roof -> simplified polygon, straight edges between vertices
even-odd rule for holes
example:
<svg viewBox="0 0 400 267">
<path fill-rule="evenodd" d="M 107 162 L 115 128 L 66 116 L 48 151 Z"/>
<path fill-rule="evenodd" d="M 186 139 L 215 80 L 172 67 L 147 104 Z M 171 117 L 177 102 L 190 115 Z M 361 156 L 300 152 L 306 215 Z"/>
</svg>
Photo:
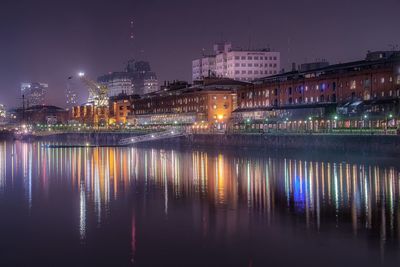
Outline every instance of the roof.
<svg viewBox="0 0 400 267">
<path fill-rule="evenodd" d="M 33 106 L 26 108 L 25 107 L 25 112 L 41 112 L 45 111 L 56 112 L 62 112 L 66 110 L 64 109 L 56 106 L 50 105 L 35 105 L 37 106 Z M 23 110 L 23 108 L 19 107 L 21 108 L 15 108 L 8 110 L 11 112 L 22 112 Z"/>
<path fill-rule="evenodd" d="M 284 110 L 295 109 L 316 108 L 321 108 L 336 107 L 338 103 L 330 102 L 325 102 L 323 103 L 316 103 L 298 104 L 292 105 L 272 106 L 267 107 L 251 108 L 239 108 L 233 111 L 233 112 L 237 113 L 238 112 L 248 112 L 263 111 Z"/>
<path fill-rule="evenodd" d="M 320 68 L 303 71 L 292 71 L 279 74 L 262 78 L 255 81 L 257 84 L 264 83 L 280 81 L 293 80 L 301 78 L 306 78 L 306 76 L 311 75 L 319 76 L 350 71 L 358 71 L 364 69 L 368 69 L 389 66 L 398 63 L 400 64 L 400 51 L 389 54 L 387 58 L 373 59 L 368 59 L 336 64 Z"/>
<path fill-rule="evenodd" d="M 237 86 L 246 86 L 250 84 L 248 83 L 234 80 L 230 79 L 206 79 L 202 83 L 191 86 L 174 88 L 161 90 L 143 95 L 140 97 L 143 99 L 154 97 L 173 95 L 177 95 L 196 92 L 208 92 L 212 91 L 214 92 L 218 91 L 222 92 L 231 91 L 235 90 Z"/>
</svg>

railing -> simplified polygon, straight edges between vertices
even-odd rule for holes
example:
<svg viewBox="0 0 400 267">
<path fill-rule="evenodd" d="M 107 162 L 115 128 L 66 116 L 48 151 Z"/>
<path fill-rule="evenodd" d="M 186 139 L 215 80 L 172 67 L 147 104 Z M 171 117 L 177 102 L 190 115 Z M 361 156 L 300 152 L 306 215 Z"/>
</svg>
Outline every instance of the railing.
<svg viewBox="0 0 400 267">
<path fill-rule="evenodd" d="M 149 134 L 139 136 L 135 136 L 127 138 L 121 139 L 118 144 L 121 145 L 132 145 L 138 143 L 144 142 L 153 141 L 171 138 L 188 135 L 187 134 L 189 133 L 184 129 L 171 129 L 161 132 L 157 132 Z"/>
<path fill-rule="evenodd" d="M 370 128 L 362 128 L 358 129 L 352 128 L 335 128 L 333 129 L 322 129 L 314 130 L 292 129 L 236 129 L 232 129 L 228 131 L 228 133 L 241 134 L 266 134 L 264 135 L 273 134 L 280 134 L 284 135 L 297 134 L 314 134 L 319 135 L 323 134 L 330 135 L 398 135 L 399 133 L 397 129 L 392 129 Z"/>
</svg>

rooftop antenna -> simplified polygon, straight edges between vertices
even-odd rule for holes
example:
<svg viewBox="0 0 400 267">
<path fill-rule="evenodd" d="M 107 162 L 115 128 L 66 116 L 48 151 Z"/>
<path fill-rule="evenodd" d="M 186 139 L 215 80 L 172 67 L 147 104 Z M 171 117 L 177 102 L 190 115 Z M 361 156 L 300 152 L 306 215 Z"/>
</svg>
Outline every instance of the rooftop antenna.
<svg viewBox="0 0 400 267">
<path fill-rule="evenodd" d="M 130 46 L 132 58 L 134 58 L 134 42 L 135 38 L 134 31 L 134 21 L 132 18 L 130 21 L 130 32 L 129 34 Z"/>
<path fill-rule="evenodd" d="M 290 65 L 291 50 L 291 40 L 289 35 L 288 40 L 288 53 L 287 60 L 287 64 Z"/>
</svg>

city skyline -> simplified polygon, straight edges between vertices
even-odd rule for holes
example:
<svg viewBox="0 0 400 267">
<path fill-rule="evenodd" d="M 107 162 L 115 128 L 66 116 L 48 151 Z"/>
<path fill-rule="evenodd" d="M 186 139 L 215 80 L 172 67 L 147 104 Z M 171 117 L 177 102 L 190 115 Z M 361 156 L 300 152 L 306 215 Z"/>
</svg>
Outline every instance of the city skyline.
<svg viewBox="0 0 400 267">
<path fill-rule="evenodd" d="M 214 43 L 225 39 L 244 48 L 256 48 L 269 47 L 282 53 L 282 68 L 289 69 L 292 62 L 300 63 L 313 61 L 323 57 L 333 64 L 335 63 L 363 58 L 367 50 L 391 50 L 393 45 L 400 43 L 400 38 L 396 34 L 400 19 L 395 15 L 400 5 L 399 1 L 387 0 L 378 3 L 355 1 L 350 2 L 338 1 L 331 3 L 327 1 L 303 1 L 295 3 L 288 1 L 274 1 L 267 3 L 261 0 L 245 1 L 219 1 L 215 3 L 208 1 L 197 1 L 190 3 L 178 0 L 165 3 L 153 1 L 115 1 L 111 4 L 97 1 L 66 1 L 58 3 L 43 0 L 32 3 L 28 1 L 6 1 L 0 13 L 1 20 L 0 33 L 4 38 L 0 45 L 0 72 L 0 102 L 10 107 L 19 105 L 19 84 L 24 81 L 43 81 L 49 84 L 50 89 L 47 99 L 48 104 L 64 106 L 65 98 L 60 96 L 67 86 L 67 77 L 82 70 L 88 73 L 92 78 L 121 68 L 123 62 L 132 57 L 149 61 L 158 75 L 160 84 L 165 80 L 191 80 L 191 61 L 200 56 L 203 48 L 208 48 Z M 132 43 L 130 21 L 134 21 L 134 43 Z M 209 20 L 197 19 L 206 15 Z M 295 28 L 292 21 L 297 21 Z M 372 39 L 370 32 L 375 32 Z"/>
</svg>

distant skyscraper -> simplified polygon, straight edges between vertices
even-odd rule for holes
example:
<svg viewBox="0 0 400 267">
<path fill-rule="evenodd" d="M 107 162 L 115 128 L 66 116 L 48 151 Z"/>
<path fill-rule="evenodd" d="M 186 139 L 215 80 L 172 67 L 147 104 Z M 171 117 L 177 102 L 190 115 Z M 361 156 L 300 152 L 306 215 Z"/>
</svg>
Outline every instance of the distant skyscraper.
<svg viewBox="0 0 400 267">
<path fill-rule="evenodd" d="M 228 78 L 241 81 L 251 81 L 260 78 L 273 75 L 278 74 L 280 69 L 280 53 L 271 51 L 268 49 L 246 50 L 240 49 L 233 49 L 231 43 L 222 43 L 214 45 L 214 55 L 203 55 L 203 57 L 192 61 L 192 77 L 193 81 L 202 79 L 208 77 L 215 77 Z"/>
<path fill-rule="evenodd" d="M 34 82 L 31 83 L 25 82 L 21 84 L 21 96 L 23 96 L 25 100 L 25 104 L 27 108 L 28 107 L 40 105 L 44 105 L 45 103 L 45 98 L 46 92 L 48 88 L 48 84 L 44 83 Z"/>
<path fill-rule="evenodd" d="M 116 96 L 122 93 L 129 94 L 127 95 L 135 94 L 139 95 L 152 92 L 158 90 L 158 82 L 157 77 L 155 73 L 151 71 L 150 63 L 146 61 L 141 61 L 129 60 L 125 69 L 125 71 L 115 72 L 110 73 L 102 76 L 98 78 L 98 82 L 102 83 L 108 86 L 109 92 L 109 96 Z"/>
<path fill-rule="evenodd" d="M 4 105 L 2 104 L 0 104 L 0 121 L 4 120 L 6 116 L 6 110 Z"/>
<path fill-rule="evenodd" d="M 72 107 L 76 106 L 77 102 L 77 94 L 75 90 L 69 85 L 68 85 L 65 93 L 66 101 L 66 105 L 67 109 L 71 109 Z"/>
</svg>

